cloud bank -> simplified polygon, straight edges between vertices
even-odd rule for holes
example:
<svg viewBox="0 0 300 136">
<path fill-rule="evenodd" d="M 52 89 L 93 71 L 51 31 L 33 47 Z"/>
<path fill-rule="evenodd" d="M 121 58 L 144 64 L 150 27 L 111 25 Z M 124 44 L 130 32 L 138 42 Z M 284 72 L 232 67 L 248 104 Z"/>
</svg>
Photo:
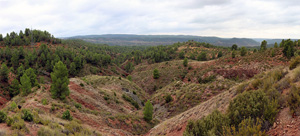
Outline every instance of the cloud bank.
<svg viewBox="0 0 300 136">
<path fill-rule="evenodd" d="M 295 0 L 284 1 L 280 0 L 183 0 L 102 0 L 56 0 L 46 1 L 24 0 L 0 0 L 0 33 L 4 34 L 13 31 L 18 32 L 27 28 L 46 30 L 58 37 L 63 37 L 79 35 L 98 34 L 180 34 L 206 36 L 233 37 L 264 38 L 299 38 L 300 32 L 300 4 Z"/>
</svg>

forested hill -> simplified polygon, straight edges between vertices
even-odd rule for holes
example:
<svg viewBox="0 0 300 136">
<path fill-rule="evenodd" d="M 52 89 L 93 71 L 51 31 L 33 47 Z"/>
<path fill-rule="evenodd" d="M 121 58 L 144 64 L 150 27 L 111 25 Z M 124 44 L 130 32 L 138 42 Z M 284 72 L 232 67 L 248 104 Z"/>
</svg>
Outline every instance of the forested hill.
<svg viewBox="0 0 300 136">
<path fill-rule="evenodd" d="M 131 45 L 129 46 L 136 45 L 168 45 L 173 44 L 179 42 L 185 42 L 191 40 L 193 40 L 199 42 L 206 42 L 214 45 L 221 46 L 227 46 L 227 47 L 231 46 L 235 44 L 243 46 L 259 46 L 260 44 L 259 42 L 252 40 L 254 39 L 240 38 L 230 38 L 208 37 L 197 36 L 183 35 L 141 35 L 121 34 L 108 34 L 104 35 L 94 35 L 78 36 L 70 37 L 70 39 L 81 39 L 89 42 L 96 43 L 101 43 L 111 45 L 117 45 L 126 46 Z"/>
</svg>

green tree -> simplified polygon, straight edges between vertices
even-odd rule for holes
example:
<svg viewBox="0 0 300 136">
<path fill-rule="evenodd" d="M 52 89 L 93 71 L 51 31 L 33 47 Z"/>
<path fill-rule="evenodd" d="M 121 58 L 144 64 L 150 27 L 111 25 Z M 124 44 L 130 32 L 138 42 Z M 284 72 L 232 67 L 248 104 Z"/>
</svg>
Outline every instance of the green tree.
<svg viewBox="0 0 300 136">
<path fill-rule="evenodd" d="M 125 67 L 126 72 L 130 73 L 131 72 L 134 70 L 134 67 L 132 63 L 130 62 L 128 62 Z"/>
<path fill-rule="evenodd" d="M 66 120 L 72 120 L 73 119 L 69 111 L 70 110 L 65 110 L 67 111 L 63 112 L 62 118 Z"/>
<path fill-rule="evenodd" d="M 21 66 L 18 67 L 17 72 L 17 79 L 21 79 L 19 78 L 23 76 L 21 75 L 23 75 L 25 70 L 24 69 L 22 63 Z"/>
<path fill-rule="evenodd" d="M 206 53 L 207 52 L 202 52 L 197 56 L 197 60 L 200 61 L 206 61 L 207 60 Z"/>
<path fill-rule="evenodd" d="M 31 85 L 30 78 L 25 74 L 27 73 L 24 73 L 20 80 L 21 81 L 21 85 L 22 95 L 25 96 L 29 94 L 30 92 L 31 94 Z"/>
<path fill-rule="evenodd" d="M 278 43 L 276 42 L 275 41 L 274 48 L 278 48 Z"/>
<path fill-rule="evenodd" d="M 265 40 L 263 40 L 261 44 L 260 50 L 263 51 L 265 51 L 267 48 L 267 41 Z"/>
<path fill-rule="evenodd" d="M 219 51 L 218 54 L 218 58 L 222 57 L 223 55 L 222 51 Z"/>
<path fill-rule="evenodd" d="M 17 68 L 19 64 L 19 54 L 16 52 L 12 54 L 11 63 L 14 68 Z"/>
<path fill-rule="evenodd" d="M 274 57 L 275 55 L 275 49 L 272 49 L 271 56 Z"/>
<path fill-rule="evenodd" d="M 188 59 L 186 58 L 185 57 L 183 63 L 184 67 L 187 67 L 188 65 Z"/>
<path fill-rule="evenodd" d="M 73 61 L 70 65 L 70 72 L 69 70 L 70 75 L 74 76 L 78 74 L 77 73 L 76 66 L 74 62 Z"/>
<path fill-rule="evenodd" d="M 19 94 L 20 92 L 20 84 L 18 80 L 17 79 L 13 79 L 12 84 L 11 83 L 9 90 L 11 91 L 9 93 L 11 97 L 13 97 Z"/>
<path fill-rule="evenodd" d="M 236 56 L 236 51 L 234 49 L 232 52 L 232 58 L 235 58 Z"/>
<path fill-rule="evenodd" d="M 31 87 L 37 86 L 38 85 L 37 78 L 37 77 L 35 73 L 34 69 L 30 68 L 26 70 L 25 73 L 30 79 Z"/>
<path fill-rule="evenodd" d="M 242 47 L 241 50 L 240 54 L 241 52 L 241 56 L 245 56 L 247 53 L 247 49 L 244 47 Z"/>
<path fill-rule="evenodd" d="M 8 81 L 9 71 L 9 70 L 6 64 L 2 64 L 1 67 L 1 71 L 0 72 L 1 76 L 1 80 L 7 82 Z"/>
<path fill-rule="evenodd" d="M 239 47 L 235 44 L 233 44 L 231 48 L 231 50 L 237 50 L 238 48 Z"/>
<path fill-rule="evenodd" d="M 160 76 L 159 71 L 156 69 L 154 69 L 153 73 L 153 77 L 154 79 L 158 79 Z"/>
<path fill-rule="evenodd" d="M 1 33 L 0 36 L 0 41 L 3 41 L 3 37 Z"/>
<path fill-rule="evenodd" d="M 184 52 L 182 50 L 179 54 L 179 58 L 182 59 L 184 59 Z"/>
<path fill-rule="evenodd" d="M 150 101 L 149 100 L 145 103 L 144 112 L 143 110 L 144 118 L 147 122 L 150 122 L 152 119 L 153 111 L 153 107 Z"/>
<path fill-rule="evenodd" d="M 58 98 L 62 100 L 69 96 L 70 92 L 68 86 L 69 82 L 68 75 L 68 71 L 65 65 L 60 61 L 59 62 L 55 64 L 53 72 L 52 71 L 51 76 L 52 82 L 50 90 L 53 98 Z"/>
</svg>

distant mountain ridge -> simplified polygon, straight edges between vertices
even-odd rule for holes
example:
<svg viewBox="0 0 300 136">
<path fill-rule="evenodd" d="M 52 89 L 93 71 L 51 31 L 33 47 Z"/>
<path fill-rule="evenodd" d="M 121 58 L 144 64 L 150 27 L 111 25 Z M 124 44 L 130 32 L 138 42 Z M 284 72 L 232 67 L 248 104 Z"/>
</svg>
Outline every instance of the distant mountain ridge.
<svg viewBox="0 0 300 136">
<path fill-rule="evenodd" d="M 228 47 L 234 45 L 232 44 L 236 44 L 239 46 L 246 46 L 251 47 L 260 45 L 260 43 L 252 39 L 246 38 L 230 38 L 208 37 L 201 36 L 183 35 L 144 35 L 124 34 L 107 34 L 103 35 L 91 35 L 77 36 L 66 38 L 69 39 L 82 39 L 82 40 L 94 43 L 99 43 L 111 45 L 130 46 L 143 45 L 147 46 L 156 45 L 167 45 L 179 42 L 185 42 L 191 40 L 193 40 L 199 42 L 205 42 L 218 46 L 226 46 Z"/>
</svg>

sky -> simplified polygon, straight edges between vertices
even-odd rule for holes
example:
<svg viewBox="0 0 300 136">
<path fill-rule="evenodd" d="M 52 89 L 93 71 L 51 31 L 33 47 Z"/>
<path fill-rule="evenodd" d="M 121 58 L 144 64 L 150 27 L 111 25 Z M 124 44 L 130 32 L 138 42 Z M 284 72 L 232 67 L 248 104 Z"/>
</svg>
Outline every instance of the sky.
<svg viewBox="0 0 300 136">
<path fill-rule="evenodd" d="M 176 35 L 181 34 L 185 35 L 214 36 L 226 38 L 238 37 L 239 38 L 290 38 L 299 39 L 300 33 L 300 2 L 297 0 L 0 0 L 0 33 L 5 34 L 13 31 L 18 32 L 27 28 L 45 30 L 51 33 L 56 37 L 66 37 L 80 35 L 103 34 L 149 34 L 154 35 L 159 34 Z"/>
</svg>

